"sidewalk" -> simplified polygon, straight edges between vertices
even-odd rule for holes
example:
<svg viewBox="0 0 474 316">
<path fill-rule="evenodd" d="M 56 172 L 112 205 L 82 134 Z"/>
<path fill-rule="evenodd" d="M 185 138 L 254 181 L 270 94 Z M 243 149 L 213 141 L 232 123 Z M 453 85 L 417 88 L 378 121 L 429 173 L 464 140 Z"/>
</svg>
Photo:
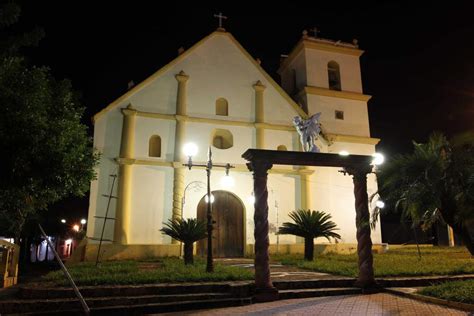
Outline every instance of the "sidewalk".
<svg viewBox="0 0 474 316">
<path fill-rule="evenodd" d="M 397 296 L 392 294 L 378 293 L 379 294 L 340 296 L 285 300 L 244 306 L 206 310 L 202 310 L 164 314 L 167 315 L 324 315 L 332 316 L 337 315 L 359 315 L 363 316 L 368 315 L 414 315 L 418 316 L 439 315 L 468 315 L 467 312 Z"/>
</svg>

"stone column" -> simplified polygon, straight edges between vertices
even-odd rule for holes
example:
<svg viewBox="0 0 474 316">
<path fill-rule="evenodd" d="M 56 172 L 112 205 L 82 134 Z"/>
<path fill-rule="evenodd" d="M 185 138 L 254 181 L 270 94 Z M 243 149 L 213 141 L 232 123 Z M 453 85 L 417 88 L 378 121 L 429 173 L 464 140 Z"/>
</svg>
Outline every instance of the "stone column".
<svg viewBox="0 0 474 316">
<path fill-rule="evenodd" d="M 184 188 L 184 170 L 182 163 L 184 158 L 182 153 L 185 136 L 185 119 L 187 111 L 187 82 L 190 77 L 182 71 L 174 77 L 178 82 L 176 110 L 176 122 L 175 137 L 174 160 L 173 198 L 172 219 L 181 218 L 182 210 L 182 200 Z M 176 239 L 171 242 L 177 243 Z"/>
<path fill-rule="evenodd" d="M 255 92 L 255 112 L 256 134 L 256 149 L 262 149 L 265 147 L 264 134 L 264 128 L 261 126 L 264 122 L 264 92 L 266 88 L 260 81 L 253 85 Z"/>
<path fill-rule="evenodd" d="M 255 300 L 258 302 L 272 301 L 278 299 L 278 291 L 273 285 L 270 278 L 269 257 L 269 238 L 268 233 L 269 229 L 268 216 L 268 199 L 267 180 L 268 170 L 272 167 L 271 163 L 259 161 L 253 161 L 247 164 L 249 170 L 253 172 L 255 202 L 254 223 L 255 253 L 255 259 L 254 263 L 255 269 L 255 283 L 256 287 Z"/>
<path fill-rule="evenodd" d="M 448 242 L 450 247 L 454 247 L 455 245 L 455 241 L 453 229 L 452 230 L 451 226 L 447 225 L 448 237 Z"/>
<path fill-rule="evenodd" d="M 122 135 L 120 153 L 120 159 L 117 195 L 118 197 L 115 218 L 114 242 L 122 244 L 128 244 L 130 241 L 130 224 L 131 202 L 132 176 L 132 166 L 134 155 L 135 125 L 137 112 L 130 104 L 127 108 L 122 109 L 123 119 Z"/>
<path fill-rule="evenodd" d="M 187 113 L 187 82 L 189 78 L 188 74 L 187 76 L 184 71 L 180 71 L 175 77 L 178 82 L 177 99 L 176 110 L 176 114 L 179 115 L 186 115 Z"/>
<path fill-rule="evenodd" d="M 302 168 L 299 172 L 300 174 L 301 196 L 301 208 L 304 209 L 310 209 L 311 207 L 311 185 L 310 178 L 312 173 L 314 172 L 306 167 Z"/>
<path fill-rule="evenodd" d="M 373 266 L 372 243 L 371 237 L 370 218 L 368 203 L 367 182 L 367 174 L 371 172 L 373 166 L 367 165 L 368 166 L 346 167 L 344 170 L 353 177 L 356 215 L 357 240 L 358 266 L 359 273 L 355 286 L 366 289 L 375 287 L 376 283 L 374 277 Z"/>
</svg>

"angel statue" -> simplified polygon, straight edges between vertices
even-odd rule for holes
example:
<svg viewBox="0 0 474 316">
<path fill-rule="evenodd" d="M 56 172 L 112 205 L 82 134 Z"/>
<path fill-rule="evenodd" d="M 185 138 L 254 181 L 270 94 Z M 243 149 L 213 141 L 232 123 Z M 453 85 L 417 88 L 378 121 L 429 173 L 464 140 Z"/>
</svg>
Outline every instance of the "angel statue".
<svg viewBox="0 0 474 316">
<path fill-rule="evenodd" d="M 294 116 L 293 123 L 296 129 L 300 136 L 301 143 L 303 148 L 303 151 L 308 152 L 320 152 L 320 149 L 314 144 L 317 138 L 321 131 L 319 119 L 322 113 L 320 112 L 313 115 L 308 119 L 305 120 L 298 116 Z"/>
</svg>

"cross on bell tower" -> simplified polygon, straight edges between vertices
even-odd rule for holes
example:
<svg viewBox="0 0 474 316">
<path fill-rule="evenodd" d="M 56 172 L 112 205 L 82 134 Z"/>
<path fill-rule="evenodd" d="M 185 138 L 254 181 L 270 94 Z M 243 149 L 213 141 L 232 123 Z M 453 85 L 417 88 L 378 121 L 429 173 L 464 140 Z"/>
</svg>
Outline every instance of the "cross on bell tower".
<svg viewBox="0 0 474 316">
<path fill-rule="evenodd" d="M 214 14 L 214 17 L 219 19 L 219 25 L 218 30 L 221 31 L 225 31 L 225 30 L 222 26 L 222 21 L 223 19 L 227 19 L 228 18 L 227 16 L 223 16 L 221 12 L 218 14 Z"/>
<path fill-rule="evenodd" d="M 313 27 L 310 31 L 314 34 L 313 35 L 314 38 L 318 38 L 318 33 L 319 35 L 320 31 L 317 27 Z"/>
</svg>

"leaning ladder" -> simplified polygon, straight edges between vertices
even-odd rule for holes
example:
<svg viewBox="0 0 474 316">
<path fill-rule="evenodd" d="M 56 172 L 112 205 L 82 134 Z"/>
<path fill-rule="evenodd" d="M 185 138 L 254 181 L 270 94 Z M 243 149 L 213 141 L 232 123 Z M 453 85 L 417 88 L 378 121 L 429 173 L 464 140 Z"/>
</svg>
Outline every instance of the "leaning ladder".
<svg viewBox="0 0 474 316">
<path fill-rule="evenodd" d="M 108 241 L 113 242 L 113 240 L 107 239 L 103 239 L 107 220 L 115 220 L 115 218 L 109 217 L 108 216 L 109 209 L 110 207 L 110 203 L 112 199 L 117 199 L 117 197 L 112 195 L 115 183 L 117 176 L 116 174 L 112 174 L 109 176 L 113 178 L 111 187 L 110 192 L 108 195 L 104 194 L 101 196 L 108 198 L 107 208 L 106 209 L 105 216 L 94 216 L 95 218 L 99 218 L 104 219 L 100 238 L 88 237 L 91 239 L 95 240 L 99 240 L 99 245 L 96 260 L 96 267 L 99 263 L 100 259 L 100 253 L 103 240 L 104 241 Z"/>
</svg>

